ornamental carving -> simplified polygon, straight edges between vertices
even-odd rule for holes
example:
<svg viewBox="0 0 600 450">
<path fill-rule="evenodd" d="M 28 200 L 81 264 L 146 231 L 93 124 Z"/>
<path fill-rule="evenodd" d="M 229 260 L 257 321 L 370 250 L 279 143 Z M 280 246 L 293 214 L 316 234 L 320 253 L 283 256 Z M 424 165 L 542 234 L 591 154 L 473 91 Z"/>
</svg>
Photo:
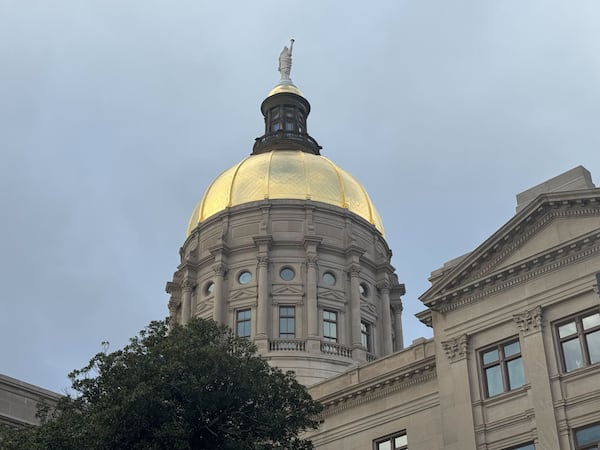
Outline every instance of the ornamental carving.
<svg viewBox="0 0 600 450">
<path fill-rule="evenodd" d="M 468 348 L 468 336 L 465 334 L 456 338 L 441 342 L 443 348 L 445 352 L 447 357 L 452 363 L 465 359 L 467 356 L 469 351 Z"/>
<path fill-rule="evenodd" d="M 268 266 L 269 258 L 266 256 L 257 256 L 258 266 L 261 267 L 266 267 Z"/>
<path fill-rule="evenodd" d="M 377 288 L 384 294 L 388 294 L 391 288 L 391 284 L 389 280 L 383 280 L 377 283 Z"/>
<path fill-rule="evenodd" d="M 195 287 L 196 283 L 193 279 L 187 277 L 183 279 L 182 285 L 182 289 L 189 292 Z"/>
<path fill-rule="evenodd" d="M 532 333 L 541 331 L 542 325 L 542 310 L 541 306 L 538 306 L 521 314 L 514 315 L 513 318 L 519 328 L 520 332 L 526 335 Z"/>
<path fill-rule="evenodd" d="M 213 270 L 217 276 L 224 276 L 227 271 L 227 266 L 223 263 L 216 263 L 212 266 Z"/>
<path fill-rule="evenodd" d="M 351 277 L 359 277 L 360 275 L 361 268 L 360 267 L 358 264 L 353 264 L 348 267 L 348 271 Z"/>
<path fill-rule="evenodd" d="M 314 268 L 317 265 L 318 257 L 314 255 L 307 256 L 307 259 L 306 259 L 308 267 Z"/>
</svg>

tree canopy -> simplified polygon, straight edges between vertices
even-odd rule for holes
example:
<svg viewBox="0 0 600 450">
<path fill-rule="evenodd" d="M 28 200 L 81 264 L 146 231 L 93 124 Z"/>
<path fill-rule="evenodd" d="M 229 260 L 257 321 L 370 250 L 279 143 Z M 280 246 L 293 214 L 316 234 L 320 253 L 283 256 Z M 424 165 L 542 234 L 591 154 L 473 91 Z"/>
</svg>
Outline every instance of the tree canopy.
<svg viewBox="0 0 600 450">
<path fill-rule="evenodd" d="M 256 353 L 254 345 L 246 339 L 235 337 L 228 328 L 207 320 L 193 319 L 186 326 L 170 325 L 165 321 L 153 321 L 121 350 L 96 354 L 85 367 L 69 374 L 73 389 L 80 395 L 63 397 L 55 408 L 40 407 L 41 426 L 3 432 L 2 449 L 80 450 L 133 449 L 155 450 L 164 449 L 257 449 L 311 449 L 311 443 L 298 435 L 303 431 L 316 428 L 321 405 L 313 400 L 292 374 L 272 367 Z"/>
</svg>

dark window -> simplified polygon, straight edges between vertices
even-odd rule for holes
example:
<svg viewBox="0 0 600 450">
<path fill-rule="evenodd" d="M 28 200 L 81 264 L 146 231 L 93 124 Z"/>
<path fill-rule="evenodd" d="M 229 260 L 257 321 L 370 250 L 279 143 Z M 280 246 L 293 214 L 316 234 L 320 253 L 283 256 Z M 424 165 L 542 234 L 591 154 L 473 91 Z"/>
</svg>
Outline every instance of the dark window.
<svg viewBox="0 0 600 450">
<path fill-rule="evenodd" d="M 361 321 L 361 342 L 363 347 L 367 349 L 367 351 L 372 351 L 371 344 L 371 325 L 368 323 Z"/>
<path fill-rule="evenodd" d="M 236 311 L 236 335 L 239 337 L 251 337 L 251 309 L 245 309 Z"/>
<path fill-rule="evenodd" d="M 279 311 L 279 334 L 280 338 L 295 338 L 295 306 L 280 306 Z"/>
<path fill-rule="evenodd" d="M 359 287 L 360 295 L 364 297 L 368 297 L 369 293 L 369 291 L 368 286 L 364 283 L 360 283 Z"/>
<path fill-rule="evenodd" d="M 600 447 L 600 423 L 595 423 L 597 424 L 590 425 L 574 430 L 574 437 L 576 448 L 577 450 L 581 450 L 596 449 Z"/>
<path fill-rule="evenodd" d="M 519 445 L 515 447 L 511 447 L 505 450 L 535 450 L 535 448 L 534 444 L 530 442 L 531 443 L 523 444 Z"/>
<path fill-rule="evenodd" d="M 374 450 L 408 450 L 407 435 L 405 431 L 404 431 L 387 437 L 378 439 L 374 441 Z"/>
<path fill-rule="evenodd" d="M 524 385 L 525 380 L 519 340 L 501 343 L 501 344 L 482 350 L 480 354 L 485 393 L 486 397 L 491 397 L 515 389 Z"/>
<path fill-rule="evenodd" d="M 556 331 L 559 344 L 562 362 L 564 371 L 567 372 L 593 364 L 600 362 L 600 312 L 589 312 L 556 324 Z"/>
<path fill-rule="evenodd" d="M 337 313 L 335 312 L 324 310 L 323 313 L 323 337 L 325 341 L 333 342 L 337 342 Z"/>
</svg>

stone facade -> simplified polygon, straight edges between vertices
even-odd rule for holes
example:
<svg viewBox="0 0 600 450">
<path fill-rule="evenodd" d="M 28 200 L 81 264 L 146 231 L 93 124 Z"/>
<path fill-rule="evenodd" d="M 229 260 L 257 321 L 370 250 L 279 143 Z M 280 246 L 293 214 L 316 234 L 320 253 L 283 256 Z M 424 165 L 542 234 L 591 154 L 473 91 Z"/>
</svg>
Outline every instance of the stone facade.
<svg viewBox="0 0 600 450">
<path fill-rule="evenodd" d="M 590 438 L 591 446 L 584 446 L 585 435 L 576 433 L 600 425 L 600 302 L 596 276 L 600 269 L 600 191 L 589 181 L 572 189 L 586 169 L 578 168 L 556 178 L 566 187 L 556 190 L 556 179 L 539 186 L 554 186 L 551 193 L 537 186 L 538 195 L 519 208 L 516 215 L 471 253 L 451 261 L 432 273 L 431 288 L 420 297 L 427 309 L 417 316 L 435 332 L 433 340 L 416 342 L 402 351 L 311 387 L 311 394 L 326 404 L 322 427 L 311 436 L 318 449 L 338 449 L 391 448 L 377 444 L 379 438 L 405 433 L 409 449 L 495 450 L 516 448 L 553 450 L 558 449 L 597 448 L 600 436 Z M 581 446 L 577 446 L 576 435 L 580 436 Z"/>
<path fill-rule="evenodd" d="M 36 416 L 38 402 L 43 401 L 52 406 L 58 401 L 60 395 L 34 385 L 0 374 L 0 423 L 11 425 L 31 425 L 38 424 L 39 420 Z"/>
</svg>

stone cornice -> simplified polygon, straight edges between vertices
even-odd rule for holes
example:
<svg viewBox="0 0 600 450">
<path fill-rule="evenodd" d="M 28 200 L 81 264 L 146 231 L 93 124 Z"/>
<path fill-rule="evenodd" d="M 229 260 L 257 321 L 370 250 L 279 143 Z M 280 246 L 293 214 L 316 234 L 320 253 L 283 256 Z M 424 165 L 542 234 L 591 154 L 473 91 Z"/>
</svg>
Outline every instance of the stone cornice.
<svg viewBox="0 0 600 450">
<path fill-rule="evenodd" d="M 359 384 L 338 394 L 320 399 L 324 406 L 322 414 L 323 417 L 339 413 L 345 410 L 389 395 L 396 391 L 408 388 L 413 385 L 423 383 L 436 378 L 437 375 L 434 355 L 421 360 L 416 364 L 412 364 L 392 373 L 388 373 L 385 377 Z"/>
<path fill-rule="evenodd" d="M 560 245 L 522 261 L 503 268 L 496 272 L 470 282 L 457 288 L 438 295 L 427 301 L 426 305 L 435 310 L 446 312 L 479 300 L 483 298 L 532 279 L 594 255 L 600 253 L 600 231 L 597 230 L 579 238 Z"/>
<path fill-rule="evenodd" d="M 543 194 L 516 215 L 474 251 L 470 252 L 464 259 L 437 280 L 433 284 L 420 298 L 426 305 L 441 294 L 469 281 L 482 278 L 526 241 L 550 223 L 555 218 L 600 216 L 600 189 L 583 190 L 561 193 Z"/>
</svg>

